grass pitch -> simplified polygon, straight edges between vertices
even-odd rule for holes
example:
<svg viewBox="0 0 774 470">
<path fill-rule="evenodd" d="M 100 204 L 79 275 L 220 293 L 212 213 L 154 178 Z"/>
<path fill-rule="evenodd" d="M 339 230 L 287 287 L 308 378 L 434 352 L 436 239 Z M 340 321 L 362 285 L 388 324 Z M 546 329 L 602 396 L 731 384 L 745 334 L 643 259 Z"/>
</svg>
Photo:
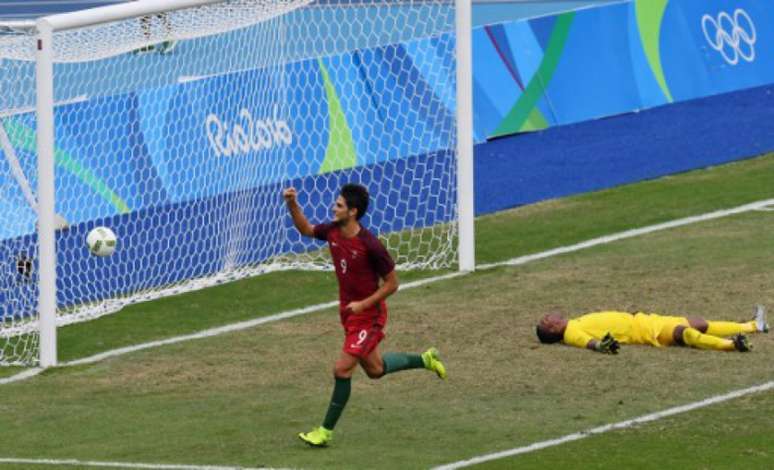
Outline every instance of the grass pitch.
<svg viewBox="0 0 774 470">
<path fill-rule="evenodd" d="M 329 310 L 236 333 L 134 353 L 92 365 L 51 370 L 29 381 L 2 386 L 4 457 L 315 468 L 423 468 L 532 443 L 773 380 L 774 335 L 754 335 L 755 352 L 743 354 L 626 346 L 619 356 L 607 356 L 563 346 L 539 346 L 532 325 L 546 309 L 558 309 L 572 315 L 601 308 L 703 316 L 712 319 L 747 319 L 755 302 L 774 306 L 774 212 L 759 211 L 669 230 L 511 268 L 498 268 L 397 293 L 390 301 L 390 321 L 382 351 L 419 351 L 432 344 L 441 348 L 451 376 L 445 383 L 424 371 L 408 371 L 371 382 L 361 372 L 354 377 L 352 397 L 339 424 L 331 449 L 306 449 L 294 435 L 320 423 L 330 396 L 332 363 L 340 349 L 341 333 L 336 311 Z M 481 218 L 477 222 L 478 262 L 491 262 L 557 247 L 613 232 L 774 197 L 774 154 L 761 158 L 588 195 L 553 201 Z M 774 394 L 766 393 L 642 426 L 482 466 L 496 468 L 531 467 L 608 468 L 662 466 L 767 468 L 772 458 Z M 335 299 L 335 280 L 326 273 L 279 273 L 131 307 L 110 317 L 61 329 L 61 357 L 68 360 L 119 347 Z M 705 460 L 689 460 L 700 448 Z"/>
<path fill-rule="evenodd" d="M 589 438 L 517 457 L 489 462 L 471 468 L 480 469 L 513 469 L 577 468 L 596 469 L 625 468 L 665 468 L 710 469 L 738 468 L 767 469 L 772 467 L 774 455 L 771 420 L 774 413 L 774 392 L 748 396 L 669 418 L 653 423 Z"/>
</svg>

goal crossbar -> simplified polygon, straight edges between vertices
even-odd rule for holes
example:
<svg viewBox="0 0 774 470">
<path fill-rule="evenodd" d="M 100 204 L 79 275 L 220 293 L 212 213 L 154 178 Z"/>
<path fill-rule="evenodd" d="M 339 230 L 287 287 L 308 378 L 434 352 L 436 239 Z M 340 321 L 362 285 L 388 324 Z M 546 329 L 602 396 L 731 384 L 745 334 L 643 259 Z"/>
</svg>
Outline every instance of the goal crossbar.
<svg viewBox="0 0 774 470">
<path fill-rule="evenodd" d="M 62 31 L 105 23 L 167 12 L 171 12 L 183 9 L 220 3 L 225 3 L 229 0 L 169 0 L 162 2 L 154 0 L 143 0 L 133 2 L 111 5 L 73 12 L 52 15 L 39 18 L 36 22 L 38 30 L 48 29 L 53 32 Z"/>
<path fill-rule="evenodd" d="M 43 17 L 33 22 L 37 31 L 36 64 L 36 102 L 38 165 L 38 186 L 37 190 L 39 279 L 38 308 L 40 332 L 39 361 L 41 367 L 51 367 L 57 364 L 56 331 L 57 293 L 56 288 L 56 227 L 54 175 L 54 49 L 55 33 L 180 10 L 224 3 L 228 0 L 171 0 L 164 2 L 144 0 L 141 1 Z M 457 207 L 458 265 L 460 270 L 471 271 L 475 267 L 473 220 L 473 170 L 471 48 L 470 44 L 471 24 L 471 0 L 452 0 L 455 6 L 456 60 L 457 146 Z M 32 22 L 15 22 L 14 27 L 30 29 Z M 2 23 L 0 27 L 4 25 L 10 28 L 12 23 Z"/>
</svg>

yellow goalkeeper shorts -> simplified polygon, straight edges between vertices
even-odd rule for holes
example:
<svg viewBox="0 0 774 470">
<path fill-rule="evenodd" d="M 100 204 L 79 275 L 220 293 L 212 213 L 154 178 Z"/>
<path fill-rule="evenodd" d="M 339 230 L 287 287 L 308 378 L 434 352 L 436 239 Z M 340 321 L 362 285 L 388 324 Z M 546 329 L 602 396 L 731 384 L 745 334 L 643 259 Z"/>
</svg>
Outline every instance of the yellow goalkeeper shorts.
<svg viewBox="0 0 774 470">
<path fill-rule="evenodd" d="M 643 344 L 649 344 L 657 347 L 673 345 L 674 343 L 673 333 L 676 326 L 689 326 L 688 318 L 683 317 L 658 315 L 656 314 L 636 313 L 634 320 L 635 326 L 639 342 Z"/>
</svg>

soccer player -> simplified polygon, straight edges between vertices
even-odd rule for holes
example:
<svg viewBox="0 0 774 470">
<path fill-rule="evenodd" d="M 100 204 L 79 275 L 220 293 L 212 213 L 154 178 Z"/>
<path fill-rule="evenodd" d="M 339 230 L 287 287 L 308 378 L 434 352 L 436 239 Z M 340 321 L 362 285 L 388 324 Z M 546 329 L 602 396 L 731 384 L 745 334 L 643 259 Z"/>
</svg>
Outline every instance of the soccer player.
<svg viewBox="0 0 774 470">
<path fill-rule="evenodd" d="M 746 334 L 761 332 L 767 333 L 769 329 L 766 319 L 766 312 L 763 306 L 757 304 L 753 320 L 741 323 L 722 321 L 708 321 L 699 317 L 687 317 L 665 316 L 653 314 L 610 311 L 590 313 L 574 319 L 568 320 L 555 313 L 545 315 L 536 327 L 536 333 L 541 343 L 553 343 L 562 341 L 566 344 L 599 352 L 617 354 L 621 344 L 644 344 L 658 347 L 674 345 L 683 345 L 703 349 L 748 352 L 752 348 Z"/>
<path fill-rule="evenodd" d="M 334 366 L 334 391 L 322 425 L 307 433 L 300 433 L 297 437 L 313 447 L 323 447 L 331 443 L 334 428 L 350 396 L 352 374 L 359 364 L 370 378 L 378 379 L 387 374 L 409 369 L 423 368 L 434 372 L 442 379 L 446 379 L 446 371 L 436 348 L 431 348 L 421 354 L 397 353 L 380 353 L 378 346 L 384 337 L 384 330 L 387 320 L 387 306 L 384 300 L 398 289 L 398 279 L 394 269 L 394 261 L 378 239 L 358 222 L 366 212 L 369 204 L 369 194 L 364 186 L 348 183 L 342 187 L 333 207 L 333 222 L 313 225 L 306 219 L 297 201 L 297 191 L 293 188 L 286 189 L 283 194 L 295 227 L 303 236 L 312 237 L 328 242 L 339 286 L 339 313 L 345 336 L 341 353 Z"/>
</svg>

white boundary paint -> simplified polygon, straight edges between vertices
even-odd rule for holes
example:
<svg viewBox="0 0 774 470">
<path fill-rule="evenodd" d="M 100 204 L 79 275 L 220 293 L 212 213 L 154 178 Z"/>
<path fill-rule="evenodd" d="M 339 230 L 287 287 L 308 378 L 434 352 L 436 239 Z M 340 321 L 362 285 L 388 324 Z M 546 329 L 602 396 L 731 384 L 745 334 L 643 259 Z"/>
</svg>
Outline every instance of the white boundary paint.
<svg viewBox="0 0 774 470">
<path fill-rule="evenodd" d="M 16 382 L 22 381 L 35 376 L 42 372 L 44 370 L 41 368 L 31 368 L 24 371 L 9 377 L 4 378 L 0 379 L 0 385 Z"/>
<path fill-rule="evenodd" d="M 73 459 L 64 459 L 60 460 L 52 459 L 33 459 L 11 458 L 0 458 L 0 465 L 5 464 L 53 465 L 60 466 L 94 467 L 113 468 L 149 469 L 166 470 L 268 470 L 264 467 L 260 468 L 255 468 L 231 466 L 221 466 L 170 464 L 139 463 L 117 462 L 84 461 Z"/>
<path fill-rule="evenodd" d="M 451 470 L 489 461 L 531 452 L 614 430 L 627 428 L 751 394 L 774 389 L 774 380 L 764 384 L 731 392 L 625 421 L 606 425 L 554 439 L 539 442 L 526 446 L 481 456 L 436 467 L 437 470 Z M 486 270 L 504 266 L 516 266 L 551 257 L 658 231 L 725 217 L 751 211 L 769 210 L 774 203 L 774 198 L 748 204 L 731 209 L 721 210 L 592 239 L 580 243 L 500 262 L 479 265 L 477 269 Z M 156 347 L 238 331 L 335 307 L 339 301 L 332 301 L 211 329 L 195 333 L 113 350 L 77 360 L 61 363 L 58 367 L 67 367 L 95 363 L 109 358 Z M 208 466 L 85 461 L 73 460 L 0 458 L 0 463 L 92 467 L 150 469 L 173 470 L 258 470 L 240 467 Z M 403 284 L 400 289 L 410 289 L 441 281 L 469 275 L 471 272 L 456 272 Z M 42 368 L 33 368 L 10 377 L 0 379 L 0 385 L 22 381 L 44 372 Z"/>
<path fill-rule="evenodd" d="M 481 265 L 476 268 L 483 270 L 503 266 L 514 266 L 526 264 L 530 262 L 613 242 L 659 231 L 716 219 L 751 211 L 765 210 L 774 204 L 774 198 L 751 203 L 734 208 L 721 210 L 653 225 L 592 239 L 579 243 L 505 261 Z"/>
<path fill-rule="evenodd" d="M 622 429 L 668 417 L 737 398 L 754 393 L 758 393 L 774 389 L 774 380 L 760 385 L 734 391 L 689 404 L 678 406 L 661 411 L 620 422 L 596 427 L 588 430 L 566 435 L 559 438 L 538 442 L 529 445 L 508 450 L 484 455 L 436 467 L 431 470 L 453 470 L 507 457 L 523 454 L 574 441 L 615 430 Z"/>
<path fill-rule="evenodd" d="M 774 205 L 774 199 L 767 199 L 736 207 L 684 218 L 596 238 L 575 244 L 499 262 L 478 265 L 476 270 L 487 270 L 505 266 L 516 266 L 547 258 L 650 233 L 753 211 L 767 210 Z M 251 328 L 276 321 L 283 320 L 335 307 L 339 301 L 331 301 L 232 324 L 205 330 L 195 333 L 112 350 L 76 360 L 61 363 L 56 367 L 65 367 L 91 364 L 110 358 L 134 352 L 192 340 L 206 338 Z M 410 282 L 399 286 L 402 291 L 449 279 L 470 275 L 472 273 L 460 271 Z M 22 381 L 35 376 L 43 370 L 39 368 L 33 368 L 12 376 L 0 379 L 0 385 Z"/>
</svg>

